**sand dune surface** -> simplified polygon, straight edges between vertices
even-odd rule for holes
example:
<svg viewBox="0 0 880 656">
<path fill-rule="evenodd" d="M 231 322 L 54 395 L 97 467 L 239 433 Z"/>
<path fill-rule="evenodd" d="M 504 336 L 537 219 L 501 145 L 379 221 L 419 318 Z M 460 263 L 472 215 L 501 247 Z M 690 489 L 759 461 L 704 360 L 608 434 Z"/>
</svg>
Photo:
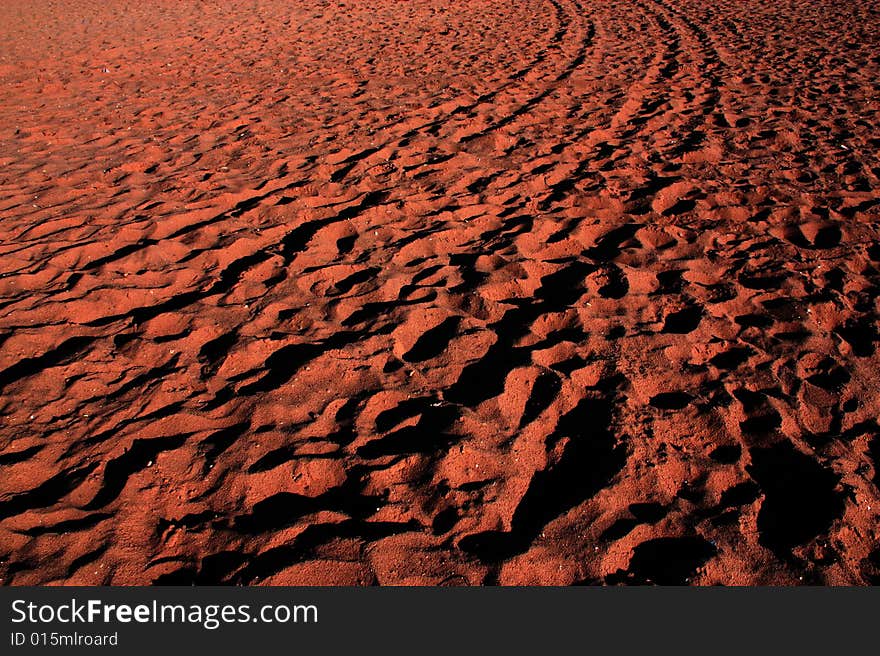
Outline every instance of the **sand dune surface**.
<svg viewBox="0 0 880 656">
<path fill-rule="evenodd" d="M 875 2 L 719 0 L 492 0 L 156 1 L 5 0 L 0 7 L 0 575 L 1 584 L 863 584 L 880 583 L 880 318 L 880 6 Z"/>
</svg>

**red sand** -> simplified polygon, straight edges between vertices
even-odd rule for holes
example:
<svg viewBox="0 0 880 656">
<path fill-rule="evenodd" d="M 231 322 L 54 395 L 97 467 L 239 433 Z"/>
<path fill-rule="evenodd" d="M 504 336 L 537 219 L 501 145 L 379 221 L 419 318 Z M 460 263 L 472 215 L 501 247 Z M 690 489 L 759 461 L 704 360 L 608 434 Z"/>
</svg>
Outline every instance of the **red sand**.
<svg viewBox="0 0 880 656">
<path fill-rule="evenodd" d="M 771 584 L 880 582 L 880 428 L 878 298 L 880 287 L 880 10 L 876 2 L 687 0 L 232 1 L 8 0 L 0 4 L 0 566 L 1 583 L 532 584 L 611 583 Z"/>
</svg>

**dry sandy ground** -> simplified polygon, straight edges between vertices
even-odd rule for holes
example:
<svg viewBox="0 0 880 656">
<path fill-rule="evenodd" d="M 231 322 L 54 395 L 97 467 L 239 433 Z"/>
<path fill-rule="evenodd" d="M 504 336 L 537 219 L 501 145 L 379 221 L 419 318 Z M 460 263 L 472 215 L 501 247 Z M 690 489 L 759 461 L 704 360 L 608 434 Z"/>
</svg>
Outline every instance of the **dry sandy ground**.
<svg viewBox="0 0 880 656">
<path fill-rule="evenodd" d="M 1 583 L 532 584 L 613 583 L 767 584 L 880 583 L 880 362 L 877 302 L 880 284 L 880 4 L 815 0 L 446 0 L 250 1 L 5 0 L 0 5 L 0 572 Z"/>
</svg>

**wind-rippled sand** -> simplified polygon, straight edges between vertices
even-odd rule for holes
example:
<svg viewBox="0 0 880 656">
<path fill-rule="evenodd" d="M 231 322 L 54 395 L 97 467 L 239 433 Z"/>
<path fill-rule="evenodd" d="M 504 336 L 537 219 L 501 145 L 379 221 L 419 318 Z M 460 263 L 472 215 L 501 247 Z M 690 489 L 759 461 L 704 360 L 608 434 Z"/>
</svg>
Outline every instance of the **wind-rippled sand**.
<svg viewBox="0 0 880 656">
<path fill-rule="evenodd" d="M 553 0 L 153 2 L 6 0 L 0 11 L 0 584 L 263 584 L 570 584 L 574 583 L 861 584 L 880 582 L 880 429 L 878 297 L 880 290 L 880 7 L 874 2 L 719 0 Z"/>
</svg>

